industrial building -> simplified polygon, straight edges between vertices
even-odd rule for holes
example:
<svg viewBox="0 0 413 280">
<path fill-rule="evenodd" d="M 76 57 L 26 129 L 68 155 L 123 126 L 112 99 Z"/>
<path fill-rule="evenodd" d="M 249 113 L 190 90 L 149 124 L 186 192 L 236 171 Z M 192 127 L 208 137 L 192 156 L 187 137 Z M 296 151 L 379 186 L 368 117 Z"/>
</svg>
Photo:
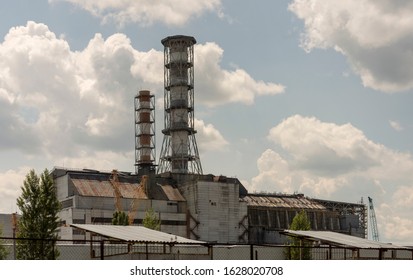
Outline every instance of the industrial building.
<svg viewBox="0 0 413 280">
<path fill-rule="evenodd" d="M 311 225 L 311 230 L 322 231 L 330 231 L 347 234 L 363 238 L 367 238 L 367 231 L 366 208 L 364 204 L 358 203 L 351 203 L 314 199 L 306 197 L 302 194 L 281 195 L 248 194 L 243 200 L 247 202 L 248 208 L 249 232 L 249 241 L 254 244 L 275 243 L 282 243 L 286 240 L 280 233 L 283 229 L 288 229 L 295 215 L 302 210 L 306 212 Z"/>
<path fill-rule="evenodd" d="M 84 239 L 85 237 L 83 233 L 72 229 L 66 226 L 72 224 L 112 224 L 113 213 L 116 211 L 125 211 L 134 224 L 141 224 L 147 209 L 152 208 L 158 214 L 162 224 L 162 231 L 167 232 L 181 236 L 186 236 L 186 201 L 176 189 L 169 185 L 152 184 L 146 191 L 139 191 L 142 187 L 141 182 L 138 177 L 129 173 L 123 173 L 119 172 L 116 181 L 113 180 L 114 174 L 107 172 L 101 172 L 94 170 L 79 170 L 55 168 L 52 172 L 57 190 L 57 195 L 62 205 L 62 209 L 59 216 L 62 222 L 60 237 L 64 239 Z M 117 196 L 116 191 L 119 192 Z"/>
<path fill-rule="evenodd" d="M 164 138 L 157 166 L 155 156 L 155 108 L 154 95 L 148 90 L 140 91 L 135 97 L 135 173 L 116 171 L 102 171 L 87 169 L 54 168 L 52 172 L 56 184 L 58 197 L 62 204 L 60 238 L 82 240 L 88 237 L 82 230 L 67 226 L 73 224 L 111 224 L 114 211 L 123 211 L 127 213 L 131 225 L 141 224 L 147 210 L 152 208 L 161 221 L 160 231 L 195 240 L 232 244 L 246 244 L 283 243 L 286 238 L 279 233 L 288 228 L 294 216 L 301 210 L 306 210 L 313 230 L 329 230 L 365 238 L 367 234 L 366 205 L 360 203 L 351 203 L 328 201 L 308 198 L 301 194 L 250 194 L 238 179 L 203 173 L 195 136 L 196 132 L 194 125 L 194 45 L 196 41 L 194 37 L 177 35 L 165 38 L 161 41 L 164 47 L 164 127 L 162 131 Z"/>
</svg>

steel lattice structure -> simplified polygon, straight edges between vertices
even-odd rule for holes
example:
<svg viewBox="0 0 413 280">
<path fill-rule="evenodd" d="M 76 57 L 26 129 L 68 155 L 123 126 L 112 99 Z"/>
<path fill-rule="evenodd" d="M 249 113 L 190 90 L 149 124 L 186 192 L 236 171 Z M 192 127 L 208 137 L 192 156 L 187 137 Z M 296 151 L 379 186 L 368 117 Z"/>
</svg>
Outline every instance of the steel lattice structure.
<svg viewBox="0 0 413 280">
<path fill-rule="evenodd" d="M 158 169 L 158 173 L 170 172 L 177 173 L 187 173 L 202 174 L 202 169 L 195 136 L 196 132 L 194 125 L 194 46 L 196 42 L 194 37 L 177 35 L 165 38 L 161 41 L 164 46 L 164 106 L 165 110 L 163 131 L 164 137 L 160 157 Z"/>
<path fill-rule="evenodd" d="M 379 241 L 379 234 L 378 230 L 376 217 L 373 205 L 373 199 L 370 197 L 368 197 L 369 205 L 369 219 L 371 223 L 370 229 L 371 229 L 372 240 L 377 241 Z"/>
</svg>

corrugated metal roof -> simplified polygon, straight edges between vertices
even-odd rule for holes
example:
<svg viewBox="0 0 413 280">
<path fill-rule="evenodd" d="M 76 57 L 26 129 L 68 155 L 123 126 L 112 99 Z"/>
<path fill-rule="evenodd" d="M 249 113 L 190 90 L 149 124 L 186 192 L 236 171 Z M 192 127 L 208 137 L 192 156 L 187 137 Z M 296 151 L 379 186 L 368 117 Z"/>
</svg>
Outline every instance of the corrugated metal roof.
<svg viewBox="0 0 413 280">
<path fill-rule="evenodd" d="M 324 243 L 330 244 L 338 246 L 342 246 L 354 248 L 371 249 L 402 249 L 407 247 L 399 246 L 370 240 L 354 236 L 328 231 L 311 231 L 289 230 L 284 230 L 282 233 L 290 236 L 303 237 L 307 239 L 318 240 L 322 241 Z"/>
<path fill-rule="evenodd" d="M 102 180 L 80 179 L 72 178 L 71 179 L 79 195 L 86 196 L 112 197 L 114 197 L 114 192 L 113 187 L 109 180 L 106 181 Z M 136 189 L 140 187 L 140 184 L 136 183 L 123 182 L 119 182 L 118 184 L 120 192 L 123 198 L 135 198 L 136 196 L 140 199 L 148 199 L 148 197 L 142 192 L 138 194 Z"/>
<path fill-rule="evenodd" d="M 269 195 L 257 195 L 247 195 L 242 199 L 247 202 L 248 206 L 265 207 L 285 208 L 304 209 L 314 209 L 325 210 L 326 207 L 319 203 L 315 201 L 309 199 L 303 196 L 285 196 L 279 195 L 281 196 Z"/>
<path fill-rule="evenodd" d="M 90 232 L 109 238 L 118 239 L 116 240 L 131 242 L 162 242 L 191 243 L 195 243 L 199 244 L 205 242 L 194 240 L 188 239 L 183 237 L 154 230 L 149 229 L 141 226 L 128 226 L 106 225 L 80 224 L 71 224 L 70 226 Z"/>
<path fill-rule="evenodd" d="M 174 201 L 186 201 L 185 199 L 179 191 L 178 189 L 174 188 L 170 185 L 163 185 L 165 186 L 161 186 L 164 192 L 168 198 L 169 200 Z"/>
</svg>

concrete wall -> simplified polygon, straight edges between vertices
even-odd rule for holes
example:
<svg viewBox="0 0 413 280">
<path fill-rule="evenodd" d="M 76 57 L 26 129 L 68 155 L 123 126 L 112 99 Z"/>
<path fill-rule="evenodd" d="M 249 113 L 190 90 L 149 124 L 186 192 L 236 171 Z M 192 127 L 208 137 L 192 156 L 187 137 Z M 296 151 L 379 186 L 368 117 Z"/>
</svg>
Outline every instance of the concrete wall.
<svg viewBox="0 0 413 280">
<path fill-rule="evenodd" d="M 208 181 L 194 181 L 183 185 L 180 190 L 186 198 L 189 211 L 192 217 L 189 226 L 193 231 L 188 238 L 199 238 L 199 240 L 222 243 L 238 243 L 240 237 L 245 230 L 239 225 L 242 220 L 247 214 L 247 208 L 246 203 L 241 202 L 239 198 L 239 185 L 235 183 Z"/>
<path fill-rule="evenodd" d="M 65 225 L 76 224 L 110 224 L 115 210 L 114 199 L 105 197 L 90 197 L 72 196 L 74 202 L 72 207 L 65 208 L 59 213 L 59 217 Z M 152 207 L 161 221 L 161 231 L 185 237 L 187 232 L 186 221 L 186 213 L 178 212 L 186 209 L 186 205 L 181 205 L 183 202 L 176 202 L 160 200 L 139 200 L 138 209 L 134 218 L 140 224 L 144 218 L 147 210 Z M 63 225 L 60 229 L 60 237 L 63 239 L 79 239 L 83 240 L 85 238 L 84 234 L 77 234 L 78 232 L 72 228 Z M 130 203 L 132 203 L 132 199 L 124 199 L 123 204 L 128 206 L 123 209 L 128 213 Z"/>
<path fill-rule="evenodd" d="M 69 175 L 65 175 L 54 179 L 54 181 L 57 191 L 57 197 L 59 201 L 60 201 L 64 200 L 70 196 L 72 196 L 73 189 L 68 186 Z"/>
<path fill-rule="evenodd" d="M 12 218 L 12 214 L 0 214 L 0 227 L 2 234 L 0 237 L 13 237 L 13 231 Z"/>
</svg>

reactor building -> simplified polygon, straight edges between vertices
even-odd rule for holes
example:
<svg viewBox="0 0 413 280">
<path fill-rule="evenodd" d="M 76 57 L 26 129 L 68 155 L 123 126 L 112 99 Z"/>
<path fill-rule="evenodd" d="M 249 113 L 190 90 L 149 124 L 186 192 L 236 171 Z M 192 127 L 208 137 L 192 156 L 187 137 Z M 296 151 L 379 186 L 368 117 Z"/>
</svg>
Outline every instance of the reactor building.
<svg viewBox="0 0 413 280">
<path fill-rule="evenodd" d="M 153 209 L 160 221 L 161 231 L 193 239 L 224 244 L 275 244 L 285 242 L 279 232 L 288 228 L 294 216 L 301 210 L 305 210 L 311 222 L 312 230 L 329 230 L 367 238 L 366 206 L 362 203 L 351 203 L 330 201 L 308 198 L 301 194 L 250 194 L 237 178 L 204 174 L 196 142 L 194 120 L 194 53 L 195 37 L 178 35 L 165 38 L 161 42 L 164 47 L 164 117 L 163 140 L 158 165 L 156 165 L 155 128 L 155 96 L 148 90 L 142 90 L 134 97 L 135 127 L 135 172 L 107 171 L 55 167 L 52 172 L 58 195 L 62 208 L 59 215 L 61 220 L 60 235 L 61 239 L 85 240 L 85 233 L 66 225 L 75 224 L 111 224 L 114 212 L 123 210 L 128 216 L 129 226 L 141 225 L 148 209 Z"/>
</svg>

